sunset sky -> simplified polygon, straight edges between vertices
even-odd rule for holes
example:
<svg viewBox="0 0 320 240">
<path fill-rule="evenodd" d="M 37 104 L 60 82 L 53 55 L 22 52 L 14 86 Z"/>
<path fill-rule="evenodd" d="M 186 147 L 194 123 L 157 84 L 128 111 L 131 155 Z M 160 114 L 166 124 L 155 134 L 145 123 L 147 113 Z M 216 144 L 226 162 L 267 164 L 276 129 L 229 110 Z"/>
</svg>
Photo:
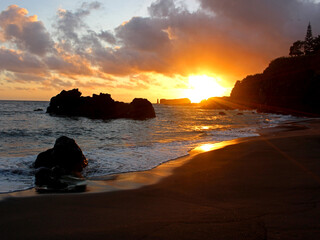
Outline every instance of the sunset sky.
<svg viewBox="0 0 320 240">
<path fill-rule="evenodd" d="M 306 0 L 179 0 L 102 0 L 98 1 L 56 0 L 37 1 L 33 0 L 0 0 L 0 99 L 35 100 L 48 100 L 62 90 L 77 88 L 85 95 L 102 92 L 111 94 L 114 100 L 129 102 L 135 97 L 144 97 L 155 103 L 157 98 L 173 98 L 190 97 L 194 94 L 198 99 L 210 97 L 212 88 L 212 95 L 228 95 L 235 82 L 250 74 L 261 72 L 273 58 L 288 55 L 289 46 L 295 41 L 304 39 L 307 26 L 310 20 L 315 37 L 320 33 L 320 5 L 318 1 Z"/>
</svg>

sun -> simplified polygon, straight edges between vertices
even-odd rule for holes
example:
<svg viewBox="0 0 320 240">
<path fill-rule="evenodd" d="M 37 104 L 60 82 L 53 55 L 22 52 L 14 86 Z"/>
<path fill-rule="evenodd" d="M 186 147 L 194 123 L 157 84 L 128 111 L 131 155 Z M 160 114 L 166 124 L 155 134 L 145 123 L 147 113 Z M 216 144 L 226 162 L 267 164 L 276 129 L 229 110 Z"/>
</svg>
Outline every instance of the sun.
<svg viewBox="0 0 320 240">
<path fill-rule="evenodd" d="M 218 97 L 222 96 L 226 93 L 227 89 L 221 86 L 218 82 L 222 80 L 215 77 L 211 77 L 206 75 L 192 75 L 188 77 L 189 83 L 189 89 L 185 90 L 185 96 L 190 99 L 192 103 L 198 103 L 203 100 L 212 97 Z"/>
</svg>

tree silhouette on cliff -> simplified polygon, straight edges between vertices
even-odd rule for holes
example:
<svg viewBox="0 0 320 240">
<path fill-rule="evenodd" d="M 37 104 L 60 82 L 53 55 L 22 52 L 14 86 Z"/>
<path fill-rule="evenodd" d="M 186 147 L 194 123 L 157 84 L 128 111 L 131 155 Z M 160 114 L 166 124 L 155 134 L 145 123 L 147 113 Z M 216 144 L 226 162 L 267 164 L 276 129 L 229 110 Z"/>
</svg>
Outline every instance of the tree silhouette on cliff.
<svg viewBox="0 0 320 240">
<path fill-rule="evenodd" d="M 304 43 L 304 51 L 306 55 L 311 54 L 314 50 L 313 46 L 314 44 L 314 39 L 312 34 L 312 30 L 310 22 L 309 23 L 307 29 L 307 30 Z"/>
<path fill-rule="evenodd" d="M 289 55 L 292 56 L 299 56 L 304 55 L 303 49 L 304 43 L 303 41 L 297 40 L 299 41 L 294 42 L 292 46 L 290 47 L 290 51 Z"/>
<path fill-rule="evenodd" d="M 291 56 L 295 56 L 310 55 L 315 53 L 319 51 L 320 49 L 320 35 L 314 38 L 312 32 L 312 28 L 310 22 L 309 23 L 307 29 L 306 35 L 304 41 L 299 40 L 294 42 L 292 46 L 290 47 L 289 54 Z"/>
</svg>

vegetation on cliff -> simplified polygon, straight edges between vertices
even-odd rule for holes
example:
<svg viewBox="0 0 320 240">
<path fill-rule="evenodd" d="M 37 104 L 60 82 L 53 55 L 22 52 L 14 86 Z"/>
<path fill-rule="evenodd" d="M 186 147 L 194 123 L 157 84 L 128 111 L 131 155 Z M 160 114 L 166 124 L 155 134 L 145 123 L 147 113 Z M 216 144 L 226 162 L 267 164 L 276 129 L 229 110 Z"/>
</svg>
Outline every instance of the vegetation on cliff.
<svg viewBox="0 0 320 240">
<path fill-rule="evenodd" d="M 230 95 L 230 101 L 257 109 L 264 112 L 288 113 L 297 115 L 316 116 L 320 116 L 320 52 L 317 48 L 316 41 L 312 42 L 311 26 L 309 24 L 307 32 L 306 40 L 303 46 L 303 53 L 298 55 L 291 54 L 293 57 L 282 57 L 272 61 L 263 73 L 248 76 L 241 81 L 237 81 Z M 320 39 L 318 36 L 316 39 Z M 307 45 L 307 39 L 309 42 Z"/>
</svg>

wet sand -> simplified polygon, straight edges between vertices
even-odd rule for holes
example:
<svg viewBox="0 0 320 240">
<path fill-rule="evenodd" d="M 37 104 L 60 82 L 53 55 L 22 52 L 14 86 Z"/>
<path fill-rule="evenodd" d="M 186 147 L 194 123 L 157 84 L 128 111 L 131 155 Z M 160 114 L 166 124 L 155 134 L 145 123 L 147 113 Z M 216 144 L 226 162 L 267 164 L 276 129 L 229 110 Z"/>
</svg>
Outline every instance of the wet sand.
<svg viewBox="0 0 320 240">
<path fill-rule="evenodd" d="M 36 197 L 13 197 L 0 201 L 0 229 L 1 239 L 305 239 L 320 239 L 320 120 L 314 120 L 261 131 L 261 136 L 252 138 L 240 143 L 197 155 L 174 170 L 173 174 L 152 185 L 132 190 L 86 194 L 43 195 Z"/>
</svg>

